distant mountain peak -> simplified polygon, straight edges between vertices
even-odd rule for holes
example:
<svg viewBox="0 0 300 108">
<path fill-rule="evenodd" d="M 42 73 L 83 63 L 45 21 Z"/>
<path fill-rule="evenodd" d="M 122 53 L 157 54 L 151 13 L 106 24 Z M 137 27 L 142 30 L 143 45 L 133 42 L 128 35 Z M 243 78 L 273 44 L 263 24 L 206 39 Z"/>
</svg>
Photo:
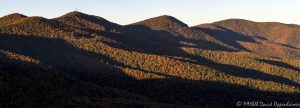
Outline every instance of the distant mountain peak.
<svg viewBox="0 0 300 108">
<path fill-rule="evenodd" d="M 70 12 L 61 16 L 57 18 L 54 19 L 61 20 L 68 19 L 77 18 L 89 20 L 107 20 L 103 18 L 98 16 L 90 15 L 77 11 L 72 11 L 74 12 Z"/>
<path fill-rule="evenodd" d="M 211 24 L 216 25 L 229 25 L 227 24 L 231 25 L 229 24 L 244 25 L 253 25 L 257 24 L 255 25 L 262 24 L 268 24 L 274 26 L 282 26 L 295 27 L 299 27 L 299 25 L 295 24 L 287 24 L 279 22 L 258 22 L 244 19 L 232 18 L 233 19 L 229 19 L 218 21 Z"/>
<path fill-rule="evenodd" d="M 19 13 L 14 13 L 12 14 L 11 14 L 4 16 L 1 18 L 0 19 L 0 27 L 6 26 L 11 24 L 23 18 L 24 18 L 28 17 L 24 15 Z"/>
<path fill-rule="evenodd" d="M 229 19 L 218 21 L 211 24 L 240 24 L 244 23 L 247 24 L 252 23 L 256 23 L 256 22 L 248 20 L 243 19 L 231 18 L 233 19 Z"/>
<path fill-rule="evenodd" d="M 76 11 L 74 11 L 54 19 L 56 20 L 63 23 L 71 26 L 83 28 L 87 28 L 97 30 L 105 30 L 113 28 L 120 26 L 107 20 L 103 18 L 98 16 L 90 15 Z"/>
<path fill-rule="evenodd" d="M 72 11 L 74 12 L 70 12 L 58 18 L 67 17 L 77 17 L 90 16 L 90 15 L 77 11 Z"/>
<path fill-rule="evenodd" d="M 163 18 L 173 20 L 178 20 L 179 22 L 179 20 L 172 16 L 168 15 L 160 15 L 162 16 L 153 17 L 156 18 Z"/>
<path fill-rule="evenodd" d="M 249 20 L 237 18 L 229 18 L 231 19 L 227 19 L 219 21 L 217 22 L 228 21 L 241 21 L 252 22 L 254 22 Z"/>
<path fill-rule="evenodd" d="M 28 16 L 18 13 L 14 13 L 1 17 L 3 18 L 8 17 L 13 18 L 11 17 L 24 18 Z"/>
<path fill-rule="evenodd" d="M 37 16 L 33 16 L 31 17 L 27 17 L 19 20 L 15 22 L 14 23 L 14 24 L 25 23 L 36 23 L 36 24 L 40 23 L 44 23 L 49 22 L 49 21 L 50 20 L 43 17 Z"/>
<path fill-rule="evenodd" d="M 168 28 L 184 27 L 188 27 L 188 25 L 179 20 L 174 17 L 167 15 L 161 15 L 163 16 L 153 17 L 155 18 L 146 19 L 146 20 L 135 23 L 132 25 L 142 25 L 147 26 L 153 29 Z"/>
</svg>

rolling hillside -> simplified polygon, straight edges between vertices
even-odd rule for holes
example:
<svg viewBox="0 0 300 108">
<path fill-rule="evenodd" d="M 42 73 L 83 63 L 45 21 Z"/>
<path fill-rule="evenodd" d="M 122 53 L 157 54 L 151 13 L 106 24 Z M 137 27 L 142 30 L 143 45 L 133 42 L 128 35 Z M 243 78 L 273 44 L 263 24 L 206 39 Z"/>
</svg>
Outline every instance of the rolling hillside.
<svg viewBox="0 0 300 108">
<path fill-rule="evenodd" d="M 17 13 L 12 13 L 14 14 L 7 15 L 1 18 L 0 19 L 0 27 L 2 27 L 12 24 L 16 21 L 23 18 L 26 18 L 27 16 Z"/>
<path fill-rule="evenodd" d="M 297 33 L 300 26 L 277 23 L 263 23 L 237 19 L 231 19 L 209 24 L 204 24 L 193 27 L 189 27 L 183 22 L 171 16 L 164 15 L 148 19 L 131 24 L 122 26 L 100 17 L 79 12 L 71 12 L 53 19 L 48 19 L 41 17 L 29 17 L 19 14 L 13 14 L 0 18 L 0 85 L 1 89 L 0 94 L 0 107 L 48 107 L 63 108 L 67 107 L 90 108 L 100 107 L 109 108 L 185 108 L 206 108 L 215 107 L 222 108 L 235 107 L 237 101 L 243 100 L 248 101 L 260 100 L 266 102 L 276 101 L 281 102 L 298 102 L 300 94 L 300 64 Z"/>
<path fill-rule="evenodd" d="M 246 50 L 273 57 L 292 59 L 299 59 L 299 51 L 298 47 L 299 41 L 298 37 L 300 26 L 296 25 L 283 24 L 275 22 L 255 22 L 246 20 L 238 19 L 230 19 L 208 24 L 204 24 L 193 27 L 194 28 L 204 32 L 228 44 L 232 46 L 236 46 L 240 49 Z"/>
</svg>

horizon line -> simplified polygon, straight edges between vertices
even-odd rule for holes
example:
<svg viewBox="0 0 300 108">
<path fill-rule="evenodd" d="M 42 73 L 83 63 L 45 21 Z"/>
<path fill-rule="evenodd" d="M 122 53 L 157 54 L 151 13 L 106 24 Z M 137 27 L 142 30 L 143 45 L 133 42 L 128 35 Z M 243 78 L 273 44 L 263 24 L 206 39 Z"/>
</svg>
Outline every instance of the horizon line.
<svg viewBox="0 0 300 108">
<path fill-rule="evenodd" d="M 88 15 L 100 17 L 105 19 L 109 21 L 109 22 L 116 23 L 116 24 L 124 26 L 132 24 L 143 21 L 149 19 L 161 16 L 168 16 L 173 17 L 177 19 L 187 25 L 189 26 L 187 27 L 192 27 L 205 24 L 209 24 L 222 21 L 231 20 L 243 20 L 252 22 L 257 23 L 278 23 L 288 25 L 296 25 L 300 26 L 300 24 L 294 23 L 286 23 L 278 21 L 259 21 L 251 20 L 243 18 L 238 18 L 234 17 L 230 18 L 225 18 L 221 20 L 217 20 L 215 21 L 202 23 L 198 24 L 194 24 L 192 25 L 188 24 L 181 20 L 176 17 L 172 16 L 174 15 L 169 15 L 167 14 L 150 17 L 142 20 L 132 22 L 127 24 L 123 24 L 109 20 L 109 19 L 98 15 L 92 14 L 81 12 L 77 10 L 69 12 L 68 12 L 64 14 L 56 16 L 57 17 L 47 17 L 40 15 L 27 15 L 22 13 L 16 12 L 12 12 L 12 13 L 0 16 L 0 18 L 2 18 L 9 15 L 15 14 L 19 14 L 23 15 L 27 17 L 40 17 L 48 19 L 54 19 L 65 15 L 69 13 L 76 12 L 82 13 Z"/>
</svg>

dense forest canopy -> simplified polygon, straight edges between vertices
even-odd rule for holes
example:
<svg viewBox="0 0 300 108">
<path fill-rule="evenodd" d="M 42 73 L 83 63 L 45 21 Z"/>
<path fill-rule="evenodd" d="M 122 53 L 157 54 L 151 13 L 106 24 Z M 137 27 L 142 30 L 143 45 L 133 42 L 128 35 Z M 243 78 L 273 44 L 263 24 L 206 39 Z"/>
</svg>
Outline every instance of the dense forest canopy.
<svg viewBox="0 0 300 108">
<path fill-rule="evenodd" d="M 5 16 L 0 19 L 0 107 L 42 108 L 58 108 L 75 107 L 93 108 L 97 107 L 118 108 L 126 107 L 137 108 L 186 107 L 188 108 L 235 107 L 237 101 L 292 102 L 299 102 L 300 84 L 300 37 L 300 26 L 271 22 L 256 22 L 239 19 L 230 19 L 208 24 L 203 24 L 191 27 L 171 16 L 163 15 L 123 26 L 109 21 L 104 18 L 75 11 L 53 19 L 49 19 L 41 17 L 31 17 L 16 13 Z"/>
</svg>

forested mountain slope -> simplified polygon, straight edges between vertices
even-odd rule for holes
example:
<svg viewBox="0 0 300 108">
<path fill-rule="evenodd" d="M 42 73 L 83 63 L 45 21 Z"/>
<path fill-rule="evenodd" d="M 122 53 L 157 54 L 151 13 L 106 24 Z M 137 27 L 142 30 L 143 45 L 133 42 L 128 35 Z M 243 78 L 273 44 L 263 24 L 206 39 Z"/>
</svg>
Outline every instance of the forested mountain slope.
<svg viewBox="0 0 300 108">
<path fill-rule="evenodd" d="M 16 14 L 16 19 L 6 20 L 3 16 L 0 21 L 5 22 L 4 26 L 0 26 L 0 86 L 5 89 L 0 90 L 0 107 L 83 107 L 90 108 L 99 107 L 116 108 L 125 107 L 144 108 L 179 107 L 234 107 L 237 101 L 242 100 L 281 101 L 299 101 L 300 68 L 299 53 L 296 42 L 292 43 L 288 41 L 290 37 L 295 37 L 294 34 L 284 33 L 289 31 L 276 32 L 259 26 L 265 26 L 270 23 L 259 23 L 243 20 L 227 20 L 210 24 L 205 24 L 193 27 L 189 27 L 178 19 L 166 15 L 152 18 L 124 26 L 113 23 L 103 18 L 78 12 L 72 12 L 57 18 L 49 19 L 38 17 L 17 17 L 22 15 Z M 284 27 L 288 30 L 297 28 L 297 26 L 276 23 L 269 28 Z M 270 31 L 278 35 L 267 35 Z"/>
</svg>

